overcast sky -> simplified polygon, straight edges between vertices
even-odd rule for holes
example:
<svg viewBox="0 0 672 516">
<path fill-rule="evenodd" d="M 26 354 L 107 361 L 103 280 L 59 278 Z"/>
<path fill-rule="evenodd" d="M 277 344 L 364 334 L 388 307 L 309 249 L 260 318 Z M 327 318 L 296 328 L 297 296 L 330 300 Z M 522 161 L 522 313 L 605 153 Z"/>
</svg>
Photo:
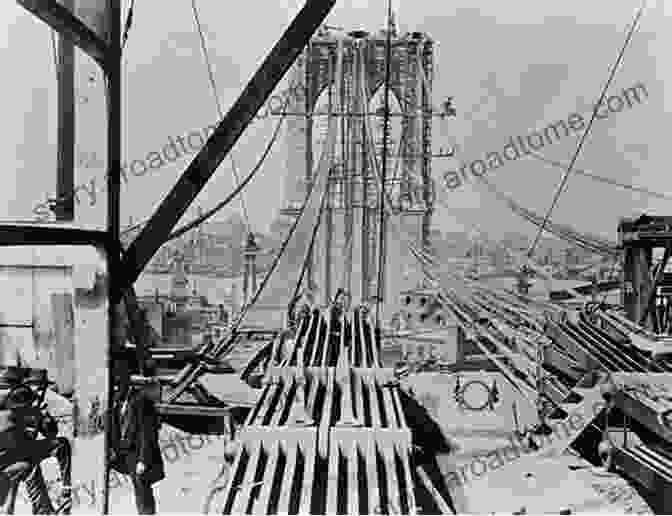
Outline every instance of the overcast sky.
<svg viewBox="0 0 672 516">
<path fill-rule="evenodd" d="M 453 95 L 458 117 L 434 124 L 434 149 L 458 144 L 458 159 L 434 159 L 434 177 L 504 146 L 510 136 L 524 135 L 578 111 L 584 113 L 597 100 L 639 4 L 631 1 L 569 0 L 562 2 L 444 0 L 416 0 L 399 6 L 400 29 L 427 31 L 438 43 L 434 101 Z M 189 0 L 137 0 L 133 26 L 125 52 L 124 103 L 124 156 L 127 161 L 144 158 L 149 152 L 161 149 L 169 139 L 215 123 L 217 116 Z M 49 29 L 12 1 L 0 3 L 0 63 L 4 71 L 1 103 L 3 127 L 0 157 L 4 178 L 0 196 L 3 218 L 25 217 L 55 189 L 55 73 Z M 668 154 L 672 104 L 665 101 L 671 78 L 672 9 L 662 1 L 650 2 L 609 92 L 613 95 L 641 81 L 649 94 L 643 103 L 596 122 L 577 163 L 577 167 L 620 181 L 672 194 L 672 176 Z M 299 1 L 249 0 L 239 3 L 198 0 L 223 108 L 228 109 L 298 9 Z M 573 176 L 555 211 L 554 220 L 615 239 L 618 217 L 644 211 L 672 215 L 672 203 Z M 451 208 L 438 208 L 435 223 L 442 230 L 461 229 L 459 221 L 474 222 L 493 234 L 514 231 L 534 235 L 534 227 L 519 219 L 489 193 L 469 184 L 442 195 Z M 544 214 L 563 171 L 527 158 L 506 164 L 490 177 L 499 187 L 526 207 Z M 101 74 L 87 58 L 82 58 L 78 76 L 78 150 L 104 156 L 104 101 Z M 187 156 L 160 170 L 130 179 L 123 189 L 122 220 L 148 217 L 191 159 Z M 247 194 L 252 224 L 260 231 L 266 230 L 281 203 L 286 149 L 278 145 Z M 340 0 L 327 21 L 332 25 L 377 31 L 384 25 L 385 1 Z M 248 174 L 273 131 L 273 118 L 251 126 L 233 151 L 241 175 Z M 228 159 L 197 200 L 206 210 L 230 191 L 234 183 Z M 551 159 L 568 162 L 577 146 L 580 132 L 542 150 Z M 104 220 L 104 201 L 91 208 L 88 196 L 81 194 L 77 218 L 100 225 Z M 103 184 L 104 169 L 78 168 L 76 182 Z"/>
</svg>

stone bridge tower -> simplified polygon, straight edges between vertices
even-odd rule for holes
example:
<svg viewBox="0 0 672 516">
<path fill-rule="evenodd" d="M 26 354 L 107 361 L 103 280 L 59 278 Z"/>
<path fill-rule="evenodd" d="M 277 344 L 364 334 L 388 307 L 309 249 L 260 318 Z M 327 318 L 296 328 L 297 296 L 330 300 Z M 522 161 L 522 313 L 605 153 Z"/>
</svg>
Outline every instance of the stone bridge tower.
<svg viewBox="0 0 672 516">
<path fill-rule="evenodd" d="M 280 213 L 289 220 L 297 214 L 316 172 L 326 134 L 328 113 L 336 113 L 337 136 L 335 152 L 329 158 L 329 196 L 309 274 L 309 281 L 314 281 L 325 301 L 333 296 L 337 288 L 344 287 L 353 293 L 353 301 L 372 301 L 377 292 L 379 183 L 382 155 L 386 45 L 386 32 L 344 31 L 322 28 L 315 36 L 290 72 L 291 95 L 288 107 L 284 142 L 286 150 L 285 208 Z M 393 27 L 390 102 L 390 131 L 388 145 L 387 179 L 385 189 L 391 204 L 400 213 L 388 222 L 386 270 L 383 290 L 386 303 L 395 301 L 399 291 L 416 285 L 418 277 L 408 279 L 408 265 L 416 265 L 398 233 L 416 244 L 428 245 L 434 198 L 431 168 L 432 87 L 434 43 L 428 35 L 420 32 L 400 34 Z"/>
</svg>

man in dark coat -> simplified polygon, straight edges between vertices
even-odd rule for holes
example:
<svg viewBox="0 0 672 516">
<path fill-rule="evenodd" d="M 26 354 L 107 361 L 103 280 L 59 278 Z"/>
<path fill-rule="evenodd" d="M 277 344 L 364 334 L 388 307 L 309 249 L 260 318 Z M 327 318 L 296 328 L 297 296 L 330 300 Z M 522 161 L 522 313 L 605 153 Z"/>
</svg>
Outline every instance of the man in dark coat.
<svg viewBox="0 0 672 516">
<path fill-rule="evenodd" d="M 154 396 L 151 391 L 153 387 L 145 386 L 141 388 L 131 387 L 127 378 L 122 377 L 119 394 L 119 442 L 116 452 L 118 456 L 114 459 L 114 466 L 119 472 L 130 476 L 134 487 L 136 506 L 139 514 L 156 514 L 156 502 L 153 490 L 153 484 L 165 478 L 164 464 L 159 444 L 160 420 L 153 401 Z M 153 364 L 147 364 L 146 373 L 151 376 L 155 373 Z"/>
<path fill-rule="evenodd" d="M 63 437 L 58 437 L 58 427 L 55 421 L 43 408 L 35 405 L 35 395 L 29 387 L 21 385 L 12 390 L 2 404 L 0 411 L 0 512 L 11 515 L 14 511 L 14 506 L 19 482 L 24 481 L 34 514 L 52 514 L 58 511 L 64 514 L 70 514 L 71 504 L 71 449 L 69 441 Z M 61 505 L 56 508 L 52 505 L 42 473 L 40 463 L 48 457 L 56 457 L 58 461 L 63 485 Z M 40 433 L 46 438 L 36 438 Z"/>
</svg>

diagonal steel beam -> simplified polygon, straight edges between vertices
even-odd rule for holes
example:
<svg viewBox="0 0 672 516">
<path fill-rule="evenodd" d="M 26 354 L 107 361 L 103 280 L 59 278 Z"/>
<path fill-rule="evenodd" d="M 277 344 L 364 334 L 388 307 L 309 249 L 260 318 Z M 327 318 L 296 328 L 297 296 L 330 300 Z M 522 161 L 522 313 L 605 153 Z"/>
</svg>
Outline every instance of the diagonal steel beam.
<svg viewBox="0 0 672 516">
<path fill-rule="evenodd" d="M 266 58 L 236 102 L 185 171 L 138 236 L 132 243 L 125 254 L 121 270 L 126 273 L 119 286 L 122 291 L 131 286 L 159 248 L 164 244 L 171 231 L 235 144 L 253 118 L 306 45 L 315 31 L 324 20 L 337 0 L 307 0 L 304 6 Z M 121 294 L 118 290 L 113 299 L 118 300 Z"/>
<path fill-rule="evenodd" d="M 98 63 L 104 70 L 106 56 L 110 47 L 105 41 L 97 36 L 93 31 L 68 9 L 55 0 L 16 0 L 19 4 L 59 33 L 66 37 L 71 39 L 73 43 Z"/>
</svg>

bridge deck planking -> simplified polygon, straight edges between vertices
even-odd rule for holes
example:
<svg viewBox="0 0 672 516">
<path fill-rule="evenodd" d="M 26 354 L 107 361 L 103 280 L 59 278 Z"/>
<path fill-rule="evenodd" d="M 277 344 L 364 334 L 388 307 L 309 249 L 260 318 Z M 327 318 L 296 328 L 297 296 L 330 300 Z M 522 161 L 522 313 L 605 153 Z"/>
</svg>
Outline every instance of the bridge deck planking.
<svg viewBox="0 0 672 516">
<path fill-rule="evenodd" d="M 358 310 L 341 319 L 353 321 L 349 342 L 342 336 L 331 337 L 331 313 L 327 310 L 313 313 L 299 325 L 303 335 L 286 353 L 297 366 L 292 367 L 281 357 L 274 356 L 275 364 L 268 366 L 263 392 L 240 434 L 241 448 L 238 453 L 225 497 L 224 512 L 281 513 L 304 513 L 318 510 L 330 513 L 343 511 L 380 510 L 386 513 L 399 513 L 403 501 L 409 514 L 416 514 L 411 451 L 411 435 L 401 408 L 397 384 L 392 371 L 380 367 L 372 325 Z M 281 482 L 270 472 L 284 462 Z M 277 508 L 268 501 L 278 498 Z M 301 357 L 310 345 L 312 353 Z M 334 421 L 339 412 L 341 421 Z M 306 417 L 314 419 L 304 424 Z M 342 323 L 341 332 L 348 327 Z"/>
</svg>

